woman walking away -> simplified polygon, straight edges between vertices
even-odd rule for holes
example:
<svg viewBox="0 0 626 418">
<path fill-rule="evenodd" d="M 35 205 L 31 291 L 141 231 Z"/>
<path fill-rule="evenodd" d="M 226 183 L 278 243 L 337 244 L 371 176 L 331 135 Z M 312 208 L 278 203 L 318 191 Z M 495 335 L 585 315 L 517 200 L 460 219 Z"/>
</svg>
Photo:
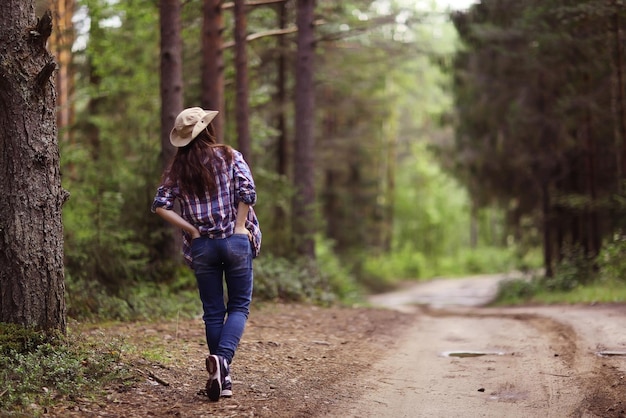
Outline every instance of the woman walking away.
<svg viewBox="0 0 626 418">
<path fill-rule="evenodd" d="M 250 170 L 241 153 L 229 146 L 217 143 L 211 122 L 219 112 L 193 107 L 184 110 L 177 116 L 174 127 L 170 134 L 170 141 L 178 150 L 169 168 L 163 174 L 163 179 L 152 204 L 152 210 L 173 225 L 182 229 L 183 237 L 183 255 L 195 274 L 202 306 L 209 355 L 206 359 L 206 366 L 209 376 L 206 387 L 210 401 L 218 401 L 220 397 L 232 397 L 232 380 L 230 374 L 230 365 L 243 333 L 248 316 L 253 286 L 252 259 L 258 255 L 262 237 L 257 218 L 252 207 L 256 202 L 256 189 Z M 180 204 L 180 215 L 173 210 L 176 199 Z M 223 280 L 226 284 L 227 300 L 225 304 Z"/>
</svg>

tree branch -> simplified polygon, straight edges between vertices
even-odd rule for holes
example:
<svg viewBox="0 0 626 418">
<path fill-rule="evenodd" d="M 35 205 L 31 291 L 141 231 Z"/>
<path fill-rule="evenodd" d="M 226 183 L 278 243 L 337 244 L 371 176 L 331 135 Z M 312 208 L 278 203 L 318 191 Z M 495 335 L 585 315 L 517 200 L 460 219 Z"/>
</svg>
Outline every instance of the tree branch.
<svg viewBox="0 0 626 418">
<path fill-rule="evenodd" d="M 276 29 L 260 32 L 246 36 L 246 43 L 263 37 L 272 36 L 277 36 L 284 35 L 292 33 L 297 32 L 297 28 L 295 25 L 287 28 L 281 29 Z M 233 41 L 223 43 L 223 49 L 227 49 L 232 47 L 236 44 Z"/>
<path fill-rule="evenodd" d="M 267 5 L 286 2 L 290 0 L 252 0 L 247 2 L 246 2 L 245 6 L 248 7 L 253 7 Z M 222 9 L 225 10 L 234 8 L 234 2 L 229 2 L 222 5 Z"/>
</svg>

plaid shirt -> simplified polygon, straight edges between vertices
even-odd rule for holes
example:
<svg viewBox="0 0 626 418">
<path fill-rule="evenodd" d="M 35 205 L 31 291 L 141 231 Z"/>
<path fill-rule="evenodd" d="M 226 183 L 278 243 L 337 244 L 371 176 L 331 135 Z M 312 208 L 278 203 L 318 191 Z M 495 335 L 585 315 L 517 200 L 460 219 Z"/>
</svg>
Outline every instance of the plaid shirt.
<svg viewBox="0 0 626 418">
<path fill-rule="evenodd" d="M 179 200 L 181 208 L 181 217 L 198 228 L 202 236 L 218 239 L 226 238 L 234 234 L 238 203 L 243 202 L 251 206 L 256 203 L 256 191 L 254 181 L 249 168 L 242 155 L 239 151 L 233 150 L 233 159 L 231 165 L 227 166 L 223 154 L 217 153 L 221 160 L 221 167 L 226 169 L 219 170 L 216 180 L 217 192 L 212 195 L 207 194 L 203 196 L 190 196 L 182 194 L 177 186 L 171 188 L 161 185 L 158 189 L 150 210 L 154 213 L 158 207 L 163 207 L 168 210 L 173 210 L 175 200 Z M 245 227 L 252 233 L 253 257 L 257 256 L 260 250 L 262 236 L 257 217 L 252 207 L 250 207 Z M 183 230 L 183 255 L 190 267 L 192 262 L 191 249 L 191 235 Z"/>
</svg>

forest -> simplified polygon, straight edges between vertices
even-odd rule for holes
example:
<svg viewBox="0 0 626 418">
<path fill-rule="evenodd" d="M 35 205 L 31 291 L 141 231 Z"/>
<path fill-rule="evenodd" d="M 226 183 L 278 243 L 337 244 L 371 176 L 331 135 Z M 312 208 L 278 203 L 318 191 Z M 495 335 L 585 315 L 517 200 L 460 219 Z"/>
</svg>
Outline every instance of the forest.
<svg viewBox="0 0 626 418">
<path fill-rule="evenodd" d="M 153 296 L 181 295 L 195 287 L 192 273 L 181 262 L 179 233 L 148 212 L 157 184 L 174 151 L 166 140 L 175 116 L 183 107 L 196 106 L 221 110 L 217 123 L 220 140 L 242 151 L 254 172 L 259 198 L 256 209 L 264 235 L 261 255 L 255 262 L 255 297 L 261 300 L 303 300 L 324 303 L 357 301 L 362 294 L 387 289 L 399 281 L 520 270 L 561 291 L 598 279 L 619 280 L 624 276 L 624 177 L 626 170 L 626 105 L 624 95 L 624 7 L 619 0 L 479 1 L 466 10 L 451 11 L 430 2 L 358 0 L 344 2 L 271 0 L 257 1 L 52 0 L 37 2 L 37 17 L 50 8 L 55 26 L 47 47 L 55 58 L 56 116 L 62 187 L 70 194 L 63 206 L 63 261 L 68 315 L 76 318 L 111 316 L 123 319 L 164 314 L 145 303 Z"/>
<path fill-rule="evenodd" d="M 201 310 L 195 276 L 182 260 L 180 233 L 150 211 L 157 187 L 175 153 L 168 140 L 176 115 L 188 106 L 220 111 L 214 123 L 219 140 L 242 152 L 253 173 L 258 197 L 255 209 L 264 235 L 260 254 L 254 261 L 254 340 L 244 342 L 240 370 L 248 370 L 236 384 L 248 410 L 291 413 L 290 403 L 304 404 L 313 381 L 325 405 L 328 389 L 362 366 L 353 362 L 356 353 L 369 359 L 377 343 L 387 344 L 401 322 L 400 313 L 367 307 L 367 295 L 401 287 L 405 282 L 498 273 L 519 277 L 501 282 L 496 304 L 623 302 L 626 298 L 626 8 L 622 0 L 478 0 L 466 9 L 448 9 L 438 1 L 423 0 L 6 0 L 0 3 L 0 274 L 0 415 L 22 416 L 81 413 L 80 407 L 124 407 L 117 397 L 133 398 L 138 385 L 142 412 L 147 381 L 161 406 L 195 410 L 199 406 L 195 386 L 207 373 L 195 361 L 207 355 L 198 321 Z M 323 360 L 342 352 L 346 360 L 322 381 L 309 353 L 320 352 Z M 190 400 L 188 409 L 167 397 L 154 371 L 179 375 L 169 391 Z M 282 367 L 284 382 L 267 381 L 267 369 L 257 365 L 259 359 L 269 368 Z M 559 344 L 578 346 L 558 333 Z M 223 403 L 225 416 L 232 416 L 231 404 Z M 260 396 L 259 381 L 271 397 Z M 318 413 L 317 404 L 308 402 L 309 411 Z M 110 339 L 114 329 L 123 339 Z"/>
</svg>

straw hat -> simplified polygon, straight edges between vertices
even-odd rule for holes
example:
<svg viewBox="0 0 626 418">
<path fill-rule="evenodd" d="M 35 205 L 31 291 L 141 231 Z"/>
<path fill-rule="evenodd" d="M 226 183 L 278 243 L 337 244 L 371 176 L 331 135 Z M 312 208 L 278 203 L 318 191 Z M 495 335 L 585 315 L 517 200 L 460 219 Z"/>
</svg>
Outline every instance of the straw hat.
<svg viewBox="0 0 626 418">
<path fill-rule="evenodd" d="M 187 145 L 201 132 L 202 132 L 217 115 L 220 112 L 211 110 L 204 110 L 199 107 L 193 107 L 183 110 L 176 118 L 175 123 L 170 135 L 170 143 L 176 147 L 183 147 Z"/>
</svg>

